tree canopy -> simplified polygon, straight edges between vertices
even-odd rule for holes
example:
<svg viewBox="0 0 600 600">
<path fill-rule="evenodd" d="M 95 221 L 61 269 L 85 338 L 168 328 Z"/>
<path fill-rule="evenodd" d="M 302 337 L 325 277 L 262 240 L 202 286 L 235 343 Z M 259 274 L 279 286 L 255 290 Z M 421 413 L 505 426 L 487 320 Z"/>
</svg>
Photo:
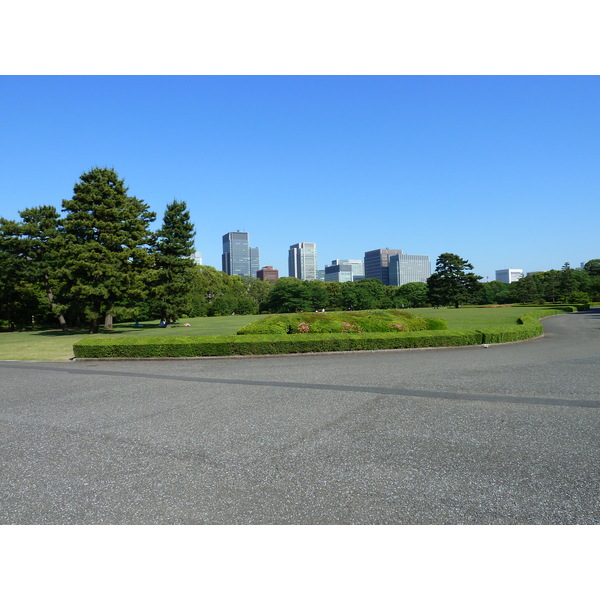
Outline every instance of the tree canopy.
<svg viewBox="0 0 600 600">
<path fill-rule="evenodd" d="M 88 321 L 90 333 L 97 333 L 100 318 L 104 317 L 106 330 L 112 328 L 112 315 L 126 311 L 127 301 L 144 298 L 147 294 L 147 286 L 152 260 L 147 248 L 152 240 L 148 225 L 155 220 L 156 216 L 143 201 L 127 194 L 128 189 L 113 169 L 95 168 L 82 175 L 79 182 L 75 184 L 73 198 L 62 202 L 66 216 L 63 221 L 64 241 L 61 247 L 61 269 L 62 295 L 79 305 Z"/>
<path fill-rule="evenodd" d="M 434 305 L 443 305 L 454 304 L 457 309 L 460 304 L 472 300 L 481 287 L 479 281 L 482 277 L 466 272 L 473 269 L 472 264 L 455 254 L 445 253 L 440 255 L 436 261 L 436 271 L 427 279 L 428 293 L 428 299 Z"/>
<path fill-rule="evenodd" d="M 194 260 L 190 257 L 194 251 L 194 226 L 190 220 L 190 215 L 185 203 L 176 200 L 167 205 L 162 226 L 156 233 L 153 248 L 155 270 L 152 288 L 152 295 L 165 326 L 169 327 L 172 321 L 177 320 L 182 314 L 190 312 L 189 290 L 193 275 Z"/>
<path fill-rule="evenodd" d="M 584 264 L 583 269 L 588 272 L 590 276 L 600 276 L 600 259 L 593 259 L 588 261 Z"/>
</svg>

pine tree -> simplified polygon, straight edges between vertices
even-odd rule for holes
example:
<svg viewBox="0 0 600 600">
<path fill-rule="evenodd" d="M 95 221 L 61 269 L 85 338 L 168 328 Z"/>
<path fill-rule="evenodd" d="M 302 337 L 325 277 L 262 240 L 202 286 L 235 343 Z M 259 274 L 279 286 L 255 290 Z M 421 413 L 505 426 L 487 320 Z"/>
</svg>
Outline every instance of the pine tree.
<svg viewBox="0 0 600 600">
<path fill-rule="evenodd" d="M 176 200 L 167 205 L 162 226 L 156 233 L 156 240 L 154 246 L 155 270 L 155 277 L 152 294 L 160 313 L 161 318 L 167 328 L 184 313 L 189 312 L 191 301 L 189 292 L 193 277 L 194 260 L 191 258 L 194 251 L 194 226 L 190 219 L 190 215 L 185 202 Z"/>
<path fill-rule="evenodd" d="M 59 250 L 61 242 L 61 220 L 58 212 L 54 206 L 45 205 L 39 207 L 27 209 L 19 212 L 22 219 L 21 231 L 24 238 L 24 245 L 30 269 L 38 284 L 42 287 L 52 311 L 56 316 L 63 331 L 67 329 L 66 320 L 55 300 L 52 279 L 55 276 Z"/>
<path fill-rule="evenodd" d="M 436 271 L 427 279 L 428 293 L 428 299 L 434 305 L 445 305 L 453 303 L 457 309 L 460 303 L 470 300 L 481 288 L 480 276 L 465 271 L 474 269 L 471 263 L 455 254 L 445 253 L 440 255 L 436 261 Z"/>
<path fill-rule="evenodd" d="M 568 301 L 569 296 L 574 292 L 578 290 L 578 286 L 577 282 L 575 278 L 569 262 L 567 262 L 563 265 L 561 274 L 560 285 L 560 293 L 563 301 Z"/>
<path fill-rule="evenodd" d="M 19 212 L 22 219 L 20 222 L 0 219 L 0 243 L 5 259 L 10 256 L 11 260 L 0 267 L 4 274 L 6 280 L 15 292 L 20 289 L 21 293 L 12 293 L 13 297 L 23 296 L 23 284 L 28 284 L 28 288 L 35 291 L 39 298 L 39 306 L 34 306 L 30 301 L 27 307 L 23 306 L 22 309 L 28 311 L 28 321 L 41 319 L 46 321 L 50 311 L 58 318 L 61 328 L 66 330 L 66 322 L 55 299 L 53 290 L 55 286 L 53 279 L 56 271 L 57 249 L 60 242 L 60 216 L 55 207 L 46 205 L 27 209 Z"/>
<path fill-rule="evenodd" d="M 74 194 L 71 200 L 63 200 L 63 211 L 67 212 L 64 222 L 64 243 L 61 249 L 62 263 L 61 273 L 63 282 L 62 293 L 83 312 L 89 324 L 89 333 L 98 332 L 100 318 L 105 317 L 105 329 L 112 329 L 112 316 L 120 312 L 125 315 L 127 307 L 134 301 L 143 299 L 146 294 L 147 280 L 152 260 L 147 248 L 151 240 L 149 225 L 156 216 L 143 201 L 127 194 L 128 189 L 112 168 L 94 168 L 81 176 L 80 181 L 74 185 Z"/>
</svg>

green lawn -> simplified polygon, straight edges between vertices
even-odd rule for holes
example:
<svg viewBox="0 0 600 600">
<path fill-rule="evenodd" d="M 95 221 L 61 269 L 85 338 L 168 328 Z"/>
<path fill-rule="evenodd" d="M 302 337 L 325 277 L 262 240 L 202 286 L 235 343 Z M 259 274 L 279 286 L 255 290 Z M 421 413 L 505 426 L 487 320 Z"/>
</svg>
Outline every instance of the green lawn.
<svg viewBox="0 0 600 600">
<path fill-rule="evenodd" d="M 64 332 L 57 330 L 48 331 L 0 333 L 0 360 L 28 360 L 61 361 L 68 360 L 73 357 L 73 344 L 88 335 L 86 330 L 75 330 Z M 144 323 L 144 327 L 138 328 L 132 323 L 115 324 L 113 331 L 108 333 L 99 333 L 98 336 L 113 336 L 117 337 L 130 336 L 142 337 L 146 336 L 219 335 L 228 335 L 233 334 L 244 325 L 262 316 L 256 315 L 236 315 L 223 317 L 207 317 L 182 320 L 180 326 L 169 328 L 158 328 L 158 321 Z M 183 326 L 184 323 L 190 323 L 190 327 Z"/>
<path fill-rule="evenodd" d="M 443 308 L 437 309 L 429 308 L 409 309 L 410 312 L 427 316 L 441 318 L 448 322 L 448 329 L 472 329 L 484 326 L 499 326 L 516 324 L 517 318 L 526 313 L 534 311 L 543 310 L 544 307 L 528 307 L 506 306 L 508 307 L 486 308 L 470 307 L 457 309 L 453 308 Z M 547 309 L 556 308 L 548 305 Z"/>
<path fill-rule="evenodd" d="M 82 330 L 63 332 L 59 330 L 31 332 L 0 333 L 0 360 L 22 360 L 65 361 L 73 357 L 73 344 L 89 334 Z M 135 336 L 232 335 L 245 324 L 262 317 L 258 315 L 236 315 L 223 317 L 207 317 L 182 320 L 180 326 L 167 329 L 158 327 L 158 322 L 145 323 L 144 327 L 136 328 L 133 323 L 116 324 L 112 332 L 96 334 L 100 336 Z M 501 307 L 499 308 L 449 308 L 435 309 L 431 308 L 411 309 L 409 312 L 442 318 L 448 321 L 448 329 L 474 329 L 484 326 L 495 327 L 514 324 L 519 316 L 531 311 L 539 310 L 543 307 Z M 190 323 L 190 327 L 183 326 L 184 322 Z"/>
</svg>

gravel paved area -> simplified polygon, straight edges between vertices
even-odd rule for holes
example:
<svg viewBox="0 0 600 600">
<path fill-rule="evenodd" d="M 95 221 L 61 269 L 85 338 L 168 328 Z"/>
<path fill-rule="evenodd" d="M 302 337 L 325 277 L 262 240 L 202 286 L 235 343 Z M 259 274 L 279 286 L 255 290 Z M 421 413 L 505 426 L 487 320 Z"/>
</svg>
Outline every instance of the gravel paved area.
<svg viewBox="0 0 600 600">
<path fill-rule="evenodd" d="M 545 319 L 546 336 L 532 342 L 488 347 L 202 360 L 46 363 L 0 362 L 0 524 L 599 524 L 600 520 L 600 310 Z"/>
</svg>

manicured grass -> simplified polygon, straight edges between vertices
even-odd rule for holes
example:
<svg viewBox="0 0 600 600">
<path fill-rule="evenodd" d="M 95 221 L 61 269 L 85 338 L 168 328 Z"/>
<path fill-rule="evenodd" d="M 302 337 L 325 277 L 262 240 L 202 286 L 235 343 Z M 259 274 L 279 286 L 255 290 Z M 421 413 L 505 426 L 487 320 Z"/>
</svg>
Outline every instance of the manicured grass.
<svg viewBox="0 0 600 600">
<path fill-rule="evenodd" d="M 0 360 L 64 361 L 73 357 L 73 344 L 82 339 L 90 337 L 86 330 L 72 330 L 65 332 L 58 330 L 0 333 Z M 182 320 L 179 327 L 165 328 L 158 328 L 158 321 L 144 323 L 144 327 L 134 327 L 134 323 L 115 324 L 112 332 L 96 334 L 100 337 L 116 337 L 133 336 L 137 337 L 158 336 L 180 336 L 231 335 L 236 333 L 238 329 L 250 322 L 261 317 L 263 315 L 237 315 L 222 317 L 207 317 Z M 184 323 L 190 323 L 190 327 L 183 326 Z"/>
<path fill-rule="evenodd" d="M 28 360 L 61 361 L 68 360 L 73 357 L 73 344 L 81 339 L 90 337 L 84 330 L 64 332 L 57 330 L 50 331 L 6 333 L 0 334 L 0 360 Z M 145 323 L 144 327 L 136 328 L 133 323 L 116 324 L 112 332 L 96 334 L 100 338 L 134 336 L 139 338 L 150 336 L 190 336 L 233 335 L 244 325 L 265 315 L 235 315 L 223 317 L 207 317 L 182 320 L 180 326 L 167 329 L 158 327 L 158 322 Z M 431 308 L 409 309 L 416 314 L 442 318 L 448 322 L 448 330 L 458 329 L 467 330 L 482 327 L 501 327 L 505 325 L 514 325 L 518 317 L 528 312 L 544 310 L 540 307 L 500 307 L 498 308 L 483 308 L 435 309 Z M 190 323 L 190 327 L 183 327 L 184 322 Z M 555 308 L 549 305 L 548 309 Z"/>
<path fill-rule="evenodd" d="M 70 332 L 64 333 L 59 332 L 26 332 L 0 333 L 0 360 L 59 361 L 64 361 L 73 357 L 73 344 L 86 336 L 80 332 Z"/>
<path fill-rule="evenodd" d="M 448 325 L 448 329 L 460 329 L 464 330 L 482 327 L 500 327 L 504 325 L 514 325 L 520 316 L 533 311 L 544 310 L 545 307 L 541 307 L 505 306 L 507 307 L 487 308 L 470 307 L 457 309 L 453 308 L 442 308 L 438 309 L 430 308 L 409 309 L 407 312 L 413 312 L 416 314 L 433 317 L 438 317 L 447 321 Z M 556 309 L 558 307 L 547 305 L 548 310 Z"/>
</svg>

